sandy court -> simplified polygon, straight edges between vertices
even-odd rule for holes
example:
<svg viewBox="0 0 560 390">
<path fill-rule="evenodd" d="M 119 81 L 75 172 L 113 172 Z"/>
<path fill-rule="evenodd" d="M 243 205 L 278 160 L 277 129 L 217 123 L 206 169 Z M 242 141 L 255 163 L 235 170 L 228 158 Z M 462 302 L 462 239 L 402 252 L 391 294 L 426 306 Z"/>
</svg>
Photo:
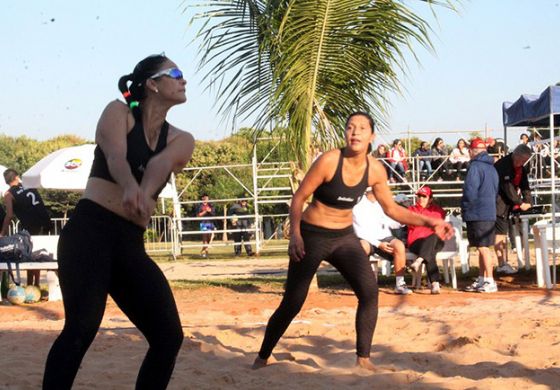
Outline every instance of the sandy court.
<svg viewBox="0 0 560 390">
<path fill-rule="evenodd" d="M 396 296 L 386 287 L 380 295 L 381 307 L 372 356 L 378 370 L 373 374 L 354 368 L 354 319 L 356 300 L 349 290 L 314 292 L 275 350 L 276 364 L 254 372 L 250 367 L 262 340 L 265 324 L 282 297 L 279 290 L 208 287 L 194 290 L 176 290 L 175 294 L 182 320 L 185 338 L 170 385 L 170 389 L 216 389 L 225 388 L 252 389 L 341 388 L 364 389 L 380 388 L 459 389 L 557 389 L 560 381 L 560 294 L 531 289 L 501 292 L 488 295 L 472 294 L 446 290 L 439 296 L 431 296 L 425 292 L 406 297 Z M 45 359 L 51 344 L 63 325 L 63 311 L 61 302 L 48 302 L 33 305 L 0 307 L 1 389 L 35 389 L 40 387 Z M 133 389 L 137 371 L 147 347 L 145 340 L 114 304 L 110 301 L 99 333 L 85 358 L 75 383 L 75 389 Z"/>
</svg>

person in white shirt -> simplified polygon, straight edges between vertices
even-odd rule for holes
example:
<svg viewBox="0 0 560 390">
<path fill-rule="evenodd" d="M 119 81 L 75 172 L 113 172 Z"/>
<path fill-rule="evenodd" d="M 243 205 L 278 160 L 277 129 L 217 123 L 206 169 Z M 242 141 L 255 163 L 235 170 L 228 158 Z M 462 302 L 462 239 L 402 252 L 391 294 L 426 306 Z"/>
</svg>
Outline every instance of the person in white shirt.
<svg viewBox="0 0 560 390">
<path fill-rule="evenodd" d="M 457 173 L 457 180 L 464 179 L 469 163 L 470 159 L 469 148 L 467 142 L 462 138 L 458 140 L 456 147 L 452 151 L 449 160 Z"/>
<path fill-rule="evenodd" d="M 354 231 L 360 239 L 363 248 L 367 255 L 371 255 L 376 254 L 390 261 L 393 261 L 396 275 L 396 280 L 395 293 L 404 295 L 411 294 L 412 290 L 408 289 L 404 280 L 404 276 L 406 263 L 406 252 L 404 243 L 400 240 L 394 237 L 390 229 L 397 229 L 402 225 L 386 215 L 374 195 L 370 186 L 368 187 L 365 194 L 352 210 Z"/>
</svg>

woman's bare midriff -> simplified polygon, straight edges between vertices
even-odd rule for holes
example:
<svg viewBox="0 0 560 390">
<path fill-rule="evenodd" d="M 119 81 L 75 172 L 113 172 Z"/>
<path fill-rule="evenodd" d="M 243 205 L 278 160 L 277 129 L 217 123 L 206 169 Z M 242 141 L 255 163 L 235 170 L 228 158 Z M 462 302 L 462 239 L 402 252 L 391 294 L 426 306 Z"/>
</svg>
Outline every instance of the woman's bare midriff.
<svg viewBox="0 0 560 390">
<path fill-rule="evenodd" d="M 142 227 L 146 227 L 155 208 L 156 202 L 151 198 L 147 200 L 147 212 L 145 217 L 137 216 L 132 216 L 125 212 L 122 204 L 123 192 L 120 186 L 115 183 L 99 178 L 93 177 L 89 177 L 87 185 L 83 197 L 92 201 L 127 220 L 128 220 Z"/>
<path fill-rule="evenodd" d="M 310 224 L 330 229 L 342 229 L 352 225 L 352 209 L 337 209 L 327 206 L 316 200 L 313 201 L 305 210 L 302 216 L 302 220 Z"/>
</svg>

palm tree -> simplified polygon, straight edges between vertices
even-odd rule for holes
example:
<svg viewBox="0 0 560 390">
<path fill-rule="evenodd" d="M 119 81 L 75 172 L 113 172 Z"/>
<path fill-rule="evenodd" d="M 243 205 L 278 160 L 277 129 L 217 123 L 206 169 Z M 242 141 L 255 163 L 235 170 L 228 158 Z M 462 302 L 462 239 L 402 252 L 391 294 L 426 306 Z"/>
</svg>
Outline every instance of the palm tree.
<svg viewBox="0 0 560 390">
<path fill-rule="evenodd" d="M 387 105 L 386 94 L 390 91 L 400 91 L 397 69 L 405 69 L 404 49 L 411 49 L 415 41 L 428 49 L 432 48 L 428 34 L 430 30 L 428 24 L 398 0 L 220 0 L 198 5 L 206 7 L 192 18 L 204 22 L 195 39 L 200 41 L 201 60 L 200 68 L 205 70 L 205 80 L 209 88 L 215 88 L 218 99 L 218 111 L 233 120 L 255 118 L 255 128 L 262 129 L 271 123 L 282 132 L 301 168 L 306 169 L 310 158 L 311 145 L 315 144 L 324 150 L 339 144 L 343 138 L 344 121 L 348 114 L 357 110 L 369 111 L 383 127 Z M 453 7 L 450 1 L 423 1 L 427 3 Z"/>
</svg>

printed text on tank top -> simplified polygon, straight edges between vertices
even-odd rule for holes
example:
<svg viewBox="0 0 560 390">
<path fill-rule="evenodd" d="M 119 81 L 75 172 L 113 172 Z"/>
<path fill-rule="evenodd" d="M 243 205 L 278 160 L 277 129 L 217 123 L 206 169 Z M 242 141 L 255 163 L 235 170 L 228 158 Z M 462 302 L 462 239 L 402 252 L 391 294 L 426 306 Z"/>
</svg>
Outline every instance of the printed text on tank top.
<svg viewBox="0 0 560 390">
<path fill-rule="evenodd" d="M 344 149 L 340 149 L 340 155 L 335 173 L 332 179 L 328 182 L 323 183 L 314 191 L 314 199 L 315 199 L 328 206 L 338 209 L 350 209 L 357 203 L 367 187 L 368 183 L 369 160 L 366 157 L 366 167 L 364 173 L 360 182 L 353 186 L 347 186 L 344 182 L 342 175 L 344 158 Z"/>
</svg>

